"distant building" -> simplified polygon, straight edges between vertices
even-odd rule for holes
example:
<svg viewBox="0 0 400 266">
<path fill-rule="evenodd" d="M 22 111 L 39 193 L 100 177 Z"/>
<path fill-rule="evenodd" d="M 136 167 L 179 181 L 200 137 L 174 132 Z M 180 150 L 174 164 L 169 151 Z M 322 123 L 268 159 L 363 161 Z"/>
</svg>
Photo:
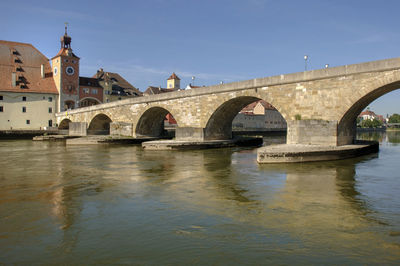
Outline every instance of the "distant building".
<svg viewBox="0 0 400 266">
<path fill-rule="evenodd" d="M 172 92 L 178 90 L 180 90 L 180 79 L 174 72 L 167 80 L 167 88 L 162 88 L 161 86 L 159 87 L 149 86 L 143 94 L 145 96 L 153 95 L 158 94 Z"/>
<path fill-rule="evenodd" d="M 201 88 L 201 86 L 195 86 L 190 83 L 190 84 L 186 86 L 185 90 L 188 90 L 197 88 Z"/>
<path fill-rule="evenodd" d="M 48 59 L 33 46 L 30 44 L 5 41 L 0 41 L 0 130 L 25 130 L 42 129 L 45 127 L 52 127 L 55 123 L 55 117 L 54 113 L 58 111 L 58 104 L 59 94 L 54 80 L 52 70 Z"/>
<path fill-rule="evenodd" d="M 180 88 L 180 79 L 174 72 L 167 80 L 167 88 L 171 90 L 179 90 Z"/>
<path fill-rule="evenodd" d="M 382 115 L 378 115 L 372 111 L 368 110 L 361 112 L 359 116 L 358 117 L 363 120 L 372 120 L 376 119 L 382 122 L 386 122 L 386 120 Z"/>
<path fill-rule="evenodd" d="M 127 81 L 121 76 L 117 73 L 108 72 L 104 72 L 102 68 L 97 71 L 97 74 L 92 77 L 98 80 L 99 84 L 103 89 L 103 102 L 110 102 L 134 97 L 143 96 L 143 93 L 141 92 Z"/>
<path fill-rule="evenodd" d="M 233 129 L 240 130 L 264 130 L 268 129 L 279 130 L 285 130 L 287 127 L 286 121 L 282 116 L 273 106 L 268 103 L 261 100 L 250 104 L 241 110 L 237 116 L 233 119 L 232 125 Z"/>
</svg>

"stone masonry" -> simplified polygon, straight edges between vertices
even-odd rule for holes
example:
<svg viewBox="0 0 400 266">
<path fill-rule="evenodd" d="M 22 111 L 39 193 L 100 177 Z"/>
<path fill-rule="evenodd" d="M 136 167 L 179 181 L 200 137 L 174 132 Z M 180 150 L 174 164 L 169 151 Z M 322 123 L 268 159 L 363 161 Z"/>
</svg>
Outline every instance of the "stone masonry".
<svg viewBox="0 0 400 266">
<path fill-rule="evenodd" d="M 162 121 L 167 113 L 171 113 L 177 122 L 176 136 L 177 140 L 204 140 L 227 139 L 231 138 L 231 128 L 232 120 L 241 109 L 251 102 L 261 99 L 273 105 L 287 121 L 287 144 L 313 144 L 337 146 L 353 143 L 355 136 L 355 121 L 358 114 L 374 100 L 382 95 L 400 87 L 400 58 L 391 59 L 296 73 L 249 80 L 188 90 L 135 98 L 83 108 L 56 114 L 58 125 L 66 118 L 73 122 L 86 122 L 88 126 L 95 121 L 97 115 L 107 115 L 112 122 L 120 122 L 127 123 L 132 126 L 132 136 L 156 136 L 162 132 Z"/>
</svg>

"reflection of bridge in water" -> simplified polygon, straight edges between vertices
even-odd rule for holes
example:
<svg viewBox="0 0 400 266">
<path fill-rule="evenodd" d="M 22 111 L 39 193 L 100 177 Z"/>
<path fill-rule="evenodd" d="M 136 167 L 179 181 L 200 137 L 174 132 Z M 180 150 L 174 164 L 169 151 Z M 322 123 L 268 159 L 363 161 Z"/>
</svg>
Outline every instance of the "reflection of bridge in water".
<svg viewBox="0 0 400 266">
<path fill-rule="evenodd" d="M 58 124 L 62 127 L 67 127 L 69 122 L 82 123 L 83 135 L 87 131 L 103 131 L 135 137 L 157 137 L 163 133 L 163 122 L 166 115 L 170 112 L 177 122 L 176 135 L 176 140 L 193 140 L 197 141 L 216 140 L 224 140 L 232 138 L 232 121 L 239 111 L 248 104 L 261 99 L 273 105 L 281 114 L 287 122 L 287 144 L 313 144 L 337 146 L 350 144 L 354 142 L 356 130 L 355 124 L 356 118 L 361 111 L 373 101 L 383 95 L 398 88 L 400 84 L 400 58 L 391 59 L 290 74 L 243 81 L 200 88 L 187 91 L 180 91 L 157 95 L 141 97 L 78 109 L 56 114 Z"/>
</svg>

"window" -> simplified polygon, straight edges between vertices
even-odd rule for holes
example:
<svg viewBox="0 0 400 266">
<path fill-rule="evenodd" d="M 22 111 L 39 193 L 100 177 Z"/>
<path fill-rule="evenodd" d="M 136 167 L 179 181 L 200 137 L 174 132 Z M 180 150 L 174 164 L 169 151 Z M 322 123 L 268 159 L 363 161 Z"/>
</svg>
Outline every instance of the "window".
<svg viewBox="0 0 400 266">
<path fill-rule="evenodd" d="M 89 88 L 83 88 L 83 92 L 86 94 L 89 94 Z"/>
<path fill-rule="evenodd" d="M 0 112 L 3 112 L 3 106 L 0 106 Z"/>
<path fill-rule="evenodd" d="M 30 120 L 26 120 L 26 124 L 30 124 Z"/>
<path fill-rule="evenodd" d="M 68 62 L 68 59 L 65 59 L 65 62 Z"/>
<path fill-rule="evenodd" d="M 51 127 L 52 127 L 52 120 L 48 120 L 48 126 Z"/>
<path fill-rule="evenodd" d="M 52 107 L 49 107 L 48 110 L 49 113 L 52 113 Z"/>
<path fill-rule="evenodd" d="M 48 101 L 51 102 L 52 102 L 52 97 L 48 97 Z"/>
<path fill-rule="evenodd" d="M 97 94 L 98 92 L 98 90 L 96 89 L 92 89 L 91 93 L 92 91 L 92 94 Z"/>
<path fill-rule="evenodd" d="M 22 112 L 25 113 L 26 113 L 26 107 L 22 107 Z"/>
<path fill-rule="evenodd" d="M 22 99 L 22 101 L 26 101 L 27 97 L 26 99 L 26 96 L 23 96 Z"/>
<path fill-rule="evenodd" d="M 45 100 L 45 96 L 43 96 L 43 100 Z"/>
<path fill-rule="evenodd" d="M 3 100 L 3 96 L 1 94 L 0 96 L 0 100 Z"/>
</svg>

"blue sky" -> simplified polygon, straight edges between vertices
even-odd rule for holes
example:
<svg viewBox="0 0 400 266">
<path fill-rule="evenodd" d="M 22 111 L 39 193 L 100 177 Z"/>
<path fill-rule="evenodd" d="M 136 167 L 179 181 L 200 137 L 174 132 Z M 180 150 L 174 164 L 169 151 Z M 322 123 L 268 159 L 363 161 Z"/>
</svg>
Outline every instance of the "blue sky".
<svg viewBox="0 0 400 266">
<path fill-rule="evenodd" d="M 174 71 L 182 80 L 182 87 L 191 82 L 191 77 L 195 75 L 195 85 L 212 85 L 222 81 L 227 82 L 304 71 L 304 54 L 309 55 L 309 69 L 323 68 L 325 64 L 335 66 L 396 57 L 400 56 L 399 44 L 400 40 L 398 12 L 400 8 L 400 1 L 338 0 L 318 0 L 289 1 L 255 0 L 237 1 L 219 0 L 185 1 L 181 0 L 103 1 L 16 1 L 1 0 L 0 5 L 2 12 L 0 19 L 0 39 L 12 41 L 31 43 L 49 58 L 55 56 L 60 47 L 59 38 L 64 32 L 64 21 L 69 23 L 68 32 L 72 39 L 72 49 L 81 59 L 80 76 L 93 76 L 100 67 L 107 71 L 119 73 L 133 85 L 143 91 L 150 85 L 166 87 L 166 78 Z M 400 89 L 380 98 L 371 105 L 371 109 L 382 115 L 400 113 Z"/>
</svg>

